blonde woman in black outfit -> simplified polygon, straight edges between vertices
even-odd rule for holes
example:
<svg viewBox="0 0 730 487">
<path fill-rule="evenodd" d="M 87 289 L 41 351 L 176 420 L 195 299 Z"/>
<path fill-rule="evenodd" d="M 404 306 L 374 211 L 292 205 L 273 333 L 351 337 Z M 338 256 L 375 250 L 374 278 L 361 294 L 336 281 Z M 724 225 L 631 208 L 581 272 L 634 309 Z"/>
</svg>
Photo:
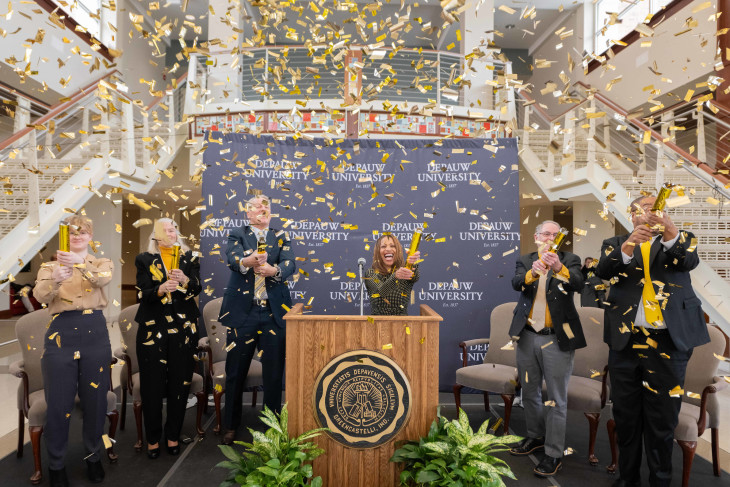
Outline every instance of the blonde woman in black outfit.
<svg viewBox="0 0 730 487">
<path fill-rule="evenodd" d="M 376 315 L 407 315 L 407 310 L 413 285 L 419 278 L 418 262 L 420 258 L 419 250 L 406 259 L 412 265 L 412 269 L 406 268 L 403 247 L 395 236 L 388 234 L 380 236 L 376 242 L 374 250 L 372 267 L 366 271 L 364 278 L 365 285 L 370 296 L 371 314 Z"/>
<path fill-rule="evenodd" d="M 159 443 L 163 435 L 162 415 L 163 397 L 167 397 L 167 416 L 164 428 L 164 436 L 168 453 L 175 456 L 180 452 L 179 437 L 183 422 L 194 365 L 194 359 L 199 337 L 197 326 L 199 311 L 195 298 L 201 291 L 199 259 L 181 239 L 176 223 L 167 217 L 155 221 L 153 233 L 150 238 L 148 251 L 138 255 L 135 262 L 137 270 L 137 287 L 141 296 L 139 309 L 135 318 L 139 326 L 136 340 L 140 377 L 140 389 L 147 444 L 147 454 L 150 459 L 158 458 L 160 451 Z M 173 245 L 180 242 L 179 269 L 171 269 Z"/>
</svg>

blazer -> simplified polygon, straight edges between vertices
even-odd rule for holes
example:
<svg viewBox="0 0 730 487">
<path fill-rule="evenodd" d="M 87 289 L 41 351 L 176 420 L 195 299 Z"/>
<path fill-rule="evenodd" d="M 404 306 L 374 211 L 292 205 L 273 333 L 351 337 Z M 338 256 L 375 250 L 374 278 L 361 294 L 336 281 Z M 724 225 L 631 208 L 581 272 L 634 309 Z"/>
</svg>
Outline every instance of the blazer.
<svg viewBox="0 0 730 487">
<path fill-rule="evenodd" d="M 587 346 L 579 317 L 574 303 L 573 294 L 582 290 L 583 282 L 580 259 L 577 255 L 567 252 L 558 252 L 559 259 L 568 270 L 570 277 L 568 283 L 554 277 L 552 269 L 546 274 L 546 299 L 559 348 L 563 351 L 575 350 Z M 538 286 L 538 279 L 530 284 L 525 283 L 525 275 L 532 267 L 533 262 L 538 260 L 538 252 L 522 255 L 517 261 L 515 274 L 512 280 L 512 287 L 521 293 L 515 309 L 509 333 L 512 337 L 520 335 L 528 321 L 535 298 Z M 574 338 L 569 338 L 564 326 L 566 322 L 569 326 Z"/>
<path fill-rule="evenodd" d="M 236 228 L 229 233 L 226 253 L 228 266 L 232 271 L 224 293 L 219 320 L 225 326 L 231 328 L 243 328 L 252 307 L 254 295 L 255 274 L 253 268 L 249 268 L 246 273 L 241 273 L 240 260 L 257 250 L 257 241 L 253 228 L 247 225 L 241 228 Z M 281 270 L 281 278 L 269 277 L 265 279 L 266 291 L 274 319 L 279 327 L 284 328 L 285 324 L 283 317 L 287 311 L 283 306 L 291 308 L 292 304 L 288 286 L 285 281 L 295 272 L 296 266 L 290 240 L 287 232 L 269 229 L 266 236 L 267 252 L 268 256 L 267 261 L 270 265 L 278 265 Z"/>
<path fill-rule="evenodd" d="M 201 292 L 200 269 L 200 263 L 197 255 L 193 255 L 192 251 L 188 251 L 180 256 L 179 269 L 190 279 L 185 292 L 178 291 L 171 293 L 172 301 L 162 304 L 164 296 L 158 296 L 157 292 L 160 285 L 168 279 L 164 264 L 159 253 L 154 254 L 147 252 L 139 254 L 134 261 L 137 270 L 136 285 L 141 295 L 140 304 L 135 319 L 139 325 L 140 329 L 144 329 L 146 323 L 153 320 L 166 326 L 176 326 L 189 320 L 194 326 L 193 331 L 197 331 L 197 320 L 200 315 L 198 305 L 194 298 Z M 150 267 L 156 268 L 159 272 L 153 272 Z M 173 317 L 173 322 L 169 321 L 168 317 Z"/>
<path fill-rule="evenodd" d="M 700 300 L 694 293 L 689 272 L 700 264 L 696 249 L 689 251 L 694 234 L 680 230 L 680 236 L 670 249 L 664 250 L 659 237 L 655 239 L 650 250 L 650 275 L 653 282 L 659 281 L 665 283 L 663 292 L 668 294 L 665 307 L 662 302 L 662 314 L 671 338 L 676 348 L 682 352 L 710 341 L 705 322 Z M 604 240 L 596 273 L 601 278 L 612 282 L 605 309 L 604 324 L 604 341 L 614 350 L 623 350 L 628 344 L 631 333 L 620 331 L 632 328 L 642 297 L 644 272 L 641 251 L 637 248 L 628 264 L 623 263 L 621 246 L 629 238 L 628 234 Z"/>
</svg>

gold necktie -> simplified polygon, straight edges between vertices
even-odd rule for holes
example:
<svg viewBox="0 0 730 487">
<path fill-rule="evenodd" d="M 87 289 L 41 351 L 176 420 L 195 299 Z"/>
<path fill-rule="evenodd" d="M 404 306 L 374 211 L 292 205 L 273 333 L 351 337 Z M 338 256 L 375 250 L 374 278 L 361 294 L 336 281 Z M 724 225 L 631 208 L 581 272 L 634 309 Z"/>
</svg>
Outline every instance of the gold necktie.
<svg viewBox="0 0 730 487">
<path fill-rule="evenodd" d="M 255 274 L 255 281 L 254 298 L 259 300 L 263 299 L 263 295 L 265 290 L 265 277 L 259 274 Z"/>
<path fill-rule="evenodd" d="M 547 274 L 542 274 L 539 278 L 538 286 L 532 311 L 532 325 L 535 331 L 541 331 L 545 326 L 546 310 L 547 306 L 546 297 L 546 286 Z"/>
<path fill-rule="evenodd" d="M 644 308 L 646 321 L 653 326 L 658 326 L 663 325 L 663 318 L 659 304 L 656 298 L 655 292 L 650 275 L 649 269 L 650 265 L 650 254 L 652 241 L 647 241 L 640 245 L 643 263 L 644 279 L 644 284 L 642 294 L 642 301 Z"/>
</svg>

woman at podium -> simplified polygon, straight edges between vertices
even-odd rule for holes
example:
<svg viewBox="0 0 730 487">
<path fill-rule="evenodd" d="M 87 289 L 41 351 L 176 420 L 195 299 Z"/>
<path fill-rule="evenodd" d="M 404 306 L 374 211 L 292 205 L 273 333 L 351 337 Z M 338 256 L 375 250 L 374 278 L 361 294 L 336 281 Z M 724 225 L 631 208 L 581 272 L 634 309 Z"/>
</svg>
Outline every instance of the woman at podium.
<svg viewBox="0 0 730 487">
<path fill-rule="evenodd" d="M 372 267 L 366 271 L 364 278 L 365 285 L 370 296 L 371 314 L 376 315 L 407 315 L 407 310 L 414 283 L 419 279 L 418 261 L 420 260 L 420 252 L 416 251 L 404 258 L 403 247 L 394 235 L 382 235 L 375 244 Z"/>
</svg>

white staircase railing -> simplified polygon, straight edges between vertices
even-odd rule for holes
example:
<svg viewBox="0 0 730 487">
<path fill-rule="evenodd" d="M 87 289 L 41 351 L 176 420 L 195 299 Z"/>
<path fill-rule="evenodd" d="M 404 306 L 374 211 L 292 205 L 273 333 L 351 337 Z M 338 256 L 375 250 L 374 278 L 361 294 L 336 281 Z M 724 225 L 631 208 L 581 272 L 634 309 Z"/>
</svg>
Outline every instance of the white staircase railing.
<svg viewBox="0 0 730 487">
<path fill-rule="evenodd" d="M 626 114 L 606 99 L 597 95 L 588 97 L 584 102 L 558 117 L 550 119 L 540 110 L 532 110 L 536 103 L 521 93 L 525 105 L 519 114 L 521 160 L 549 200 L 592 195 L 604 205 L 604 214 L 613 214 L 617 221 L 627 229 L 632 227 L 627 211 L 631 200 L 643 190 L 651 191 L 667 181 L 684 186 L 690 203 L 672 208 L 672 215 L 679 227 L 692 231 L 698 238 L 698 251 L 702 263 L 692 274 L 694 288 L 703 303 L 703 309 L 726 333 L 730 333 L 730 214 L 723 203 L 730 198 L 730 191 L 711 169 L 672 144 L 667 125 L 663 126 L 665 133 L 658 133 L 636 121 L 627 119 Z"/>
<path fill-rule="evenodd" d="M 121 205 L 122 193 L 147 193 L 166 169 L 186 140 L 188 128 L 174 108 L 182 106 L 186 83 L 179 82 L 176 89 L 167 91 L 150 106 L 142 107 L 127 97 L 122 91 L 124 85 L 112 74 L 100 80 L 35 122 L 35 126 L 15 134 L 0 145 L 0 165 L 5 190 L 0 197 L 0 247 L 4 250 L 0 256 L 0 287 L 10 280 L 58 230 L 58 221 L 71 209 L 81 208 L 93 196 L 103 197 Z"/>
</svg>

